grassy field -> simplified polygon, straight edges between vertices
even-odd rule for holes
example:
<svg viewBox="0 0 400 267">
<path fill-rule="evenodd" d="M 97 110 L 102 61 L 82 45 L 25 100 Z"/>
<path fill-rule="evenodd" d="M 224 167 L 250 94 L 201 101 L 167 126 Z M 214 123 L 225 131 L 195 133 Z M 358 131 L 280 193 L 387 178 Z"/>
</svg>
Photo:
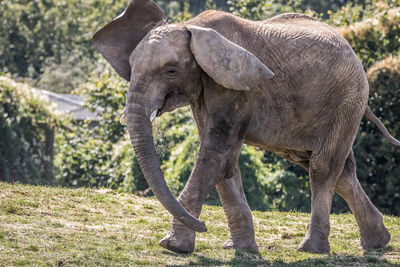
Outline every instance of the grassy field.
<svg viewBox="0 0 400 267">
<path fill-rule="evenodd" d="M 291 264 L 307 266 L 313 265 L 364 266 L 400 266 L 400 218 L 385 215 L 385 223 L 392 235 L 392 239 L 388 247 L 380 250 L 366 251 L 360 249 L 358 229 L 352 214 L 331 216 L 332 229 L 330 237 L 331 255 L 319 255 L 297 252 L 296 248 L 301 241 L 306 229 L 309 214 L 280 212 L 254 212 L 257 241 L 260 247 L 260 254 L 253 254 L 221 249 L 222 245 L 229 235 L 226 219 L 221 207 L 205 206 L 201 216 L 208 228 L 208 232 L 197 235 L 195 252 L 190 255 L 180 255 L 168 252 L 156 244 L 169 230 L 171 217 L 156 199 L 139 197 L 131 194 L 122 194 L 108 190 L 82 189 L 71 189 L 0 183 L 0 266 L 34 265 L 45 266 L 80 266 L 169 265 L 173 266 L 198 265 L 222 266 L 237 265 L 247 266 L 254 265 L 267 265 L 282 266 Z"/>
</svg>

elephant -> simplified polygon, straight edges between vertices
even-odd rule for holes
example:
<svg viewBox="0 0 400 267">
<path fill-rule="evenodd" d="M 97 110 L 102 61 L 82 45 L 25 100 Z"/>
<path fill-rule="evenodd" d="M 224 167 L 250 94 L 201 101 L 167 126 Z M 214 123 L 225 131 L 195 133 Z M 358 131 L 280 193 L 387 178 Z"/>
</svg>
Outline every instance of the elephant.
<svg viewBox="0 0 400 267">
<path fill-rule="evenodd" d="M 392 238 L 383 223 L 383 216 L 371 202 L 358 181 L 352 148 L 361 120 L 364 116 L 373 122 L 393 145 L 400 146 L 400 142 L 390 135 L 381 122 L 368 107 L 369 86 L 363 67 L 349 44 L 335 29 L 304 14 L 286 13 L 261 21 L 250 21 L 222 11 L 208 10 L 183 23 L 167 23 L 162 10 L 152 0 L 133 0 L 122 14 L 94 34 L 93 45 L 122 78 L 130 82 L 124 113 L 130 138 L 141 169 L 154 195 L 173 216 L 171 229 L 159 244 L 166 249 L 179 253 L 191 253 L 194 249 L 196 232 L 207 232 L 206 224 L 198 219 L 204 202 L 209 192 L 216 187 L 228 220 L 230 238 L 224 243 L 223 248 L 258 252 L 252 215 L 244 194 L 238 163 L 238 158 L 243 143 L 274 153 L 309 171 L 311 194 L 311 216 L 305 236 L 297 250 L 316 253 L 330 253 L 329 239 L 330 225 L 329 219 L 333 194 L 337 192 L 348 204 L 360 229 L 361 244 L 364 249 L 384 247 Z M 187 183 L 176 201 L 164 179 L 155 149 L 152 133 L 152 120 L 167 112 L 189 104 L 199 132 L 200 146 L 195 165 Z"/>
</svg>

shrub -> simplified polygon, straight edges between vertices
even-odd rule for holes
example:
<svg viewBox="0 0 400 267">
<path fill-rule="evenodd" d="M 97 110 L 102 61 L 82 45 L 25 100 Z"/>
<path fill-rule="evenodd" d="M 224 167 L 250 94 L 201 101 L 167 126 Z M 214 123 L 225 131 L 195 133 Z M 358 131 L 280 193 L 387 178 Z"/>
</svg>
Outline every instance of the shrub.
<svg viewBox="0 0 400 267">
<path fill-rule="evenodd" d="M 57 179 L 61 184 L 71 186 L 107 186 L 112 182 L 113 176 L 112 174 L 114 166 L 119 162 L 112 162 L 113 152 L 113 146 L 120 141 L 124 134 L 125 130 L 125 126 L 120 124 L 120 119 L 124 104 L 125 95 L 127 91 L 127 83 L 120 78 L 119 79 L 113 71 L 109 70 L 96 78 L 91 78 L 89 82 L 76 92 L 86 97 L 86 106 L 89 110 L 97 113 L 100 117 L 99 121 L 95 122 L 83 121 L 70 121 L 57 138 L 57 151 L 56 164 L 58 167 Z"/>
<path fill-rule="evenodd" d="M 75 122 L 71 121 L 67 127 L 66 126 L 57 138 L 57 154 L 55 164 L 59 168 L 56 176 L 57 182 L 65 186 L 108 186 L 110 177 L 110 167 L 112 155 L 112 144 L 109 140 L 105 140 L 99 132 L 97 128 L 90 128 L 87 124 L 80 122 Z"/>
<path fill-rule="evenodd" d="M 118 142 L 118 143 L 113 146 L 113 153 L 111 161 L 113 162 L 112 166 L 112 170 L 110 173 L 110 187 L 118 190 L 123 192 L 140 193 L 145 195 L 149 195 L 148 189 L 149 187 L 140 168 L 139 164 L 134 152 L 131 144 L 127 135 Z"/>
<path fill-rule="evenodd" d="M 365 69 L 371 67 L 374 62 L 381 60 L 392 54 L 398 54 L 400 49 L 400 38 L 397 37 L 400 35 L 400 8 L 389 9 L 378 14 L 373 17 L 357 23 L 341 28 L 340 32 L 348 41 L 362 62 Z"/>
<path fill-rule="evenodd" d="M 339 8 L 335 9 L 327 10 L 328 19 L 327 23 L 337 27 L 344 26 L 348 26 L 352 24 L 356 23 L 362 20 L 366 21 L 377 16 L 381 16 L 385 14 L 389 9 L 393 9 L 400 6 L 400 0 L 371 0 L 367 1 L 363 0 L 359 1 L 358 0 L 354 1 L 349 1 L 343 5 Z M 341 3 L 344 4 L 344 2 Z"/>
<path fill-rule="evenodd" d="M 299 177 L 293 172 L 284 167 L 284 163 L 279 161 L 275 163 L 265 163 L 265 152 L 249 146 L 243 145 L 239 160 L 239 164 L 242 176 L 244 189 L 249 206 L 253 209 L 262 210 L 280 210 L 284 211 L 295 210 L 309 211 L 310 209 L 308 177 Z"/>
<path fill-rule="evenodd" d="M 167 134 L 166 139 L 172 140 L 168 143 L 177 142 L 171 149 L 168 159 L 163 162 L 162 168 L 168 185 L 172 193 L 176 195 L 183 189 L 190 175 L 196 160 L 200 142 L 197 130 L 191 121 L 192 124 L 188 125 L 176 125 L 171 129 L 167 129 L 166 134 Z M 178 136 L 185 130 L 189 133 L 185 136 L 183 141 L 179 142 L 180 136 Z"/>
<path fill-rule="evenodd" d="M 13 182 L 17 181 L 25 183 L 42 184 L 53 184 L 53 151 L 54 131 L 61 120 L 54 112 L 46 97 L 42 96 L 26 85 L 16 82 L 4 76 L 0 76 L 0 180 L 4 181 Z"/>
</svg>

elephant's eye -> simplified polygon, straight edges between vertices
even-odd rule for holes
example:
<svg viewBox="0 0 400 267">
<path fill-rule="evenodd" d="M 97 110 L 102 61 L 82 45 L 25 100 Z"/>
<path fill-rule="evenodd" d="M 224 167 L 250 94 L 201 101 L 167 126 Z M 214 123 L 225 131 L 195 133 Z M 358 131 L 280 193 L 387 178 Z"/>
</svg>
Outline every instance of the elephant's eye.
<svg viewBox="0 0 400 267">
<path fill-rule="evenodd" d="M 168 70 L 167 68 L 166 74 L 167 76 L 172 77 L 176 76 L 178 73 L 178 71 L 174 68 L 169 68 Z"/>
</svg>

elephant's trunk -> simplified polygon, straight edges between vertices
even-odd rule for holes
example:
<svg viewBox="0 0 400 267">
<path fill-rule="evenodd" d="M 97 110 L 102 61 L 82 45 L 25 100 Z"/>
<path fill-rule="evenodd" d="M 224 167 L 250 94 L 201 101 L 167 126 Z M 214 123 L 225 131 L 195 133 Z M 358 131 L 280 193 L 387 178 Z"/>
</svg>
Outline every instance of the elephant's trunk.
<svg viewBox="0 0 400 267">
<path fill-rule="evenodd" d="M 207 231 L 204 222 L 200 221 L 187 212 L 183 206 L 173 197 L 164 179 L 163 174 L 160 168 L 160 164 L 154 146 L 151 123 L 149 119 L 149 114 L 146 113 L 144 103 L 147 103 L 144 97 L 138 94 L 134 95 L 130 93 L 128 95 L 126 107 L 127 125 L 131 141 L 133 147 L 140 166 L 146 180 L 154 194 L 161 203 L 172 215 L 194 231 L 203 232 Z"/>
</svg>

